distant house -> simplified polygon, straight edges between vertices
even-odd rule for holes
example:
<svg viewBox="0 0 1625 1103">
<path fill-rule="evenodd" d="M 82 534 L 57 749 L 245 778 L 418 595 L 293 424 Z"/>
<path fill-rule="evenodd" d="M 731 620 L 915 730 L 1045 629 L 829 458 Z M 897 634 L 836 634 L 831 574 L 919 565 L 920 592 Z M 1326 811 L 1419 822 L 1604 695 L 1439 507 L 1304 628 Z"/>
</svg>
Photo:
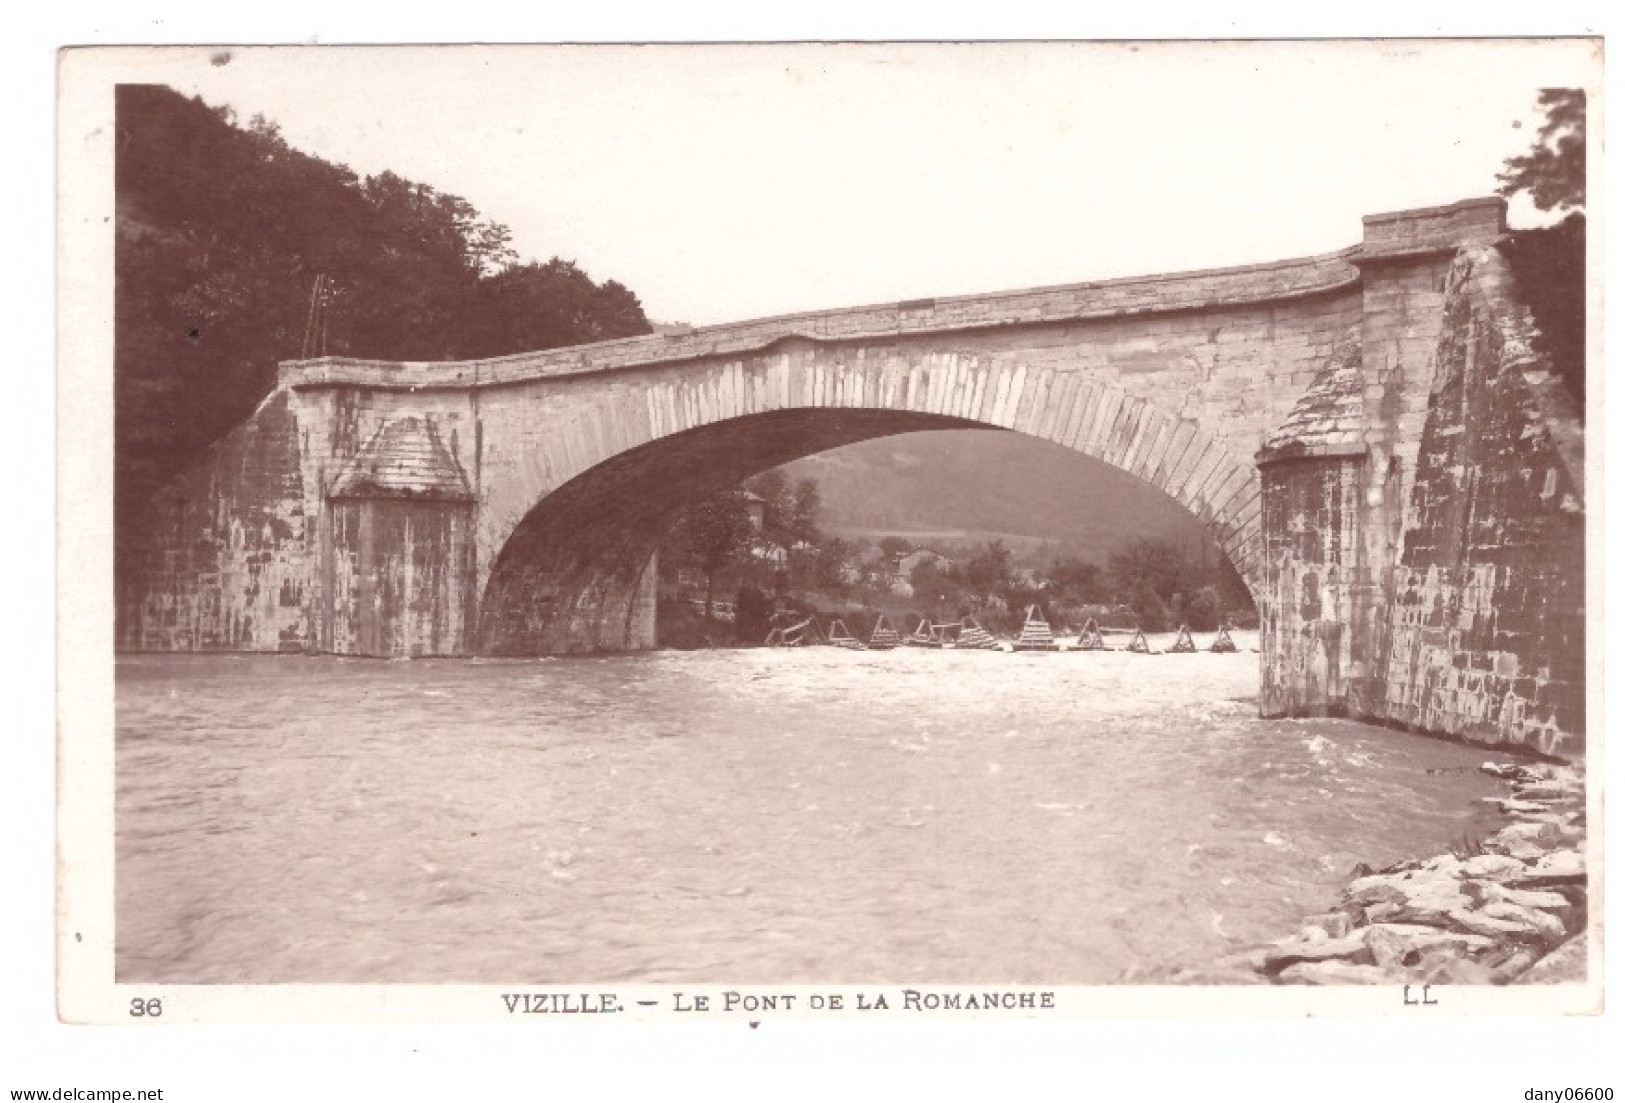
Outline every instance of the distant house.
<svg viewBox="0 0 1625 1103">
<path fill-rule="evenodd" d="M 764 527 L 766 499 L 748 490 L 742 490 L 741 495 L 746 507 L 752 527 L 759 532 Z"/>
<path fill-rule="evenodd" d="M 784 567 L 788 561 L 788 554 L 782 546 L 772 541 L 761 539 L 752 540 L 750 548 L 750 555 L 757 561 L 771 564 L 776 567 Z"/>
</svg>

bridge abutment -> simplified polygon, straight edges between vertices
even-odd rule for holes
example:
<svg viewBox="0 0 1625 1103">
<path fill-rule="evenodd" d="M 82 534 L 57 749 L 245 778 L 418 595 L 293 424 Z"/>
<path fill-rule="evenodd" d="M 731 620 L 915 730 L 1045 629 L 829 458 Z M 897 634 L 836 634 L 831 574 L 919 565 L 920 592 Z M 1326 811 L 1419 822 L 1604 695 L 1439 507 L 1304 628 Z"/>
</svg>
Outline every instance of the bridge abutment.
<svg viewBox="0 0 1625 1103">
<path fill-rule="evenodd" d="M 1495 242 L 1503 229 L 1498 205 L 1458 205 L 1462 224 L 1442 239 L 1391 234 L 1391 219 L 1379 220 L 1377 248 L 1359 261 L 1365 305 L 1357 339 L 1339 351 L 1258 455 L 1264 497 L 1265 595 L 1262 601 L 1261 711 L 1265 716 L 1344 715 L 1559 756 L 1583 754 L 1585 681 L 1583 437 L 1579 415 L 1553 377 Z"/>
</svg>

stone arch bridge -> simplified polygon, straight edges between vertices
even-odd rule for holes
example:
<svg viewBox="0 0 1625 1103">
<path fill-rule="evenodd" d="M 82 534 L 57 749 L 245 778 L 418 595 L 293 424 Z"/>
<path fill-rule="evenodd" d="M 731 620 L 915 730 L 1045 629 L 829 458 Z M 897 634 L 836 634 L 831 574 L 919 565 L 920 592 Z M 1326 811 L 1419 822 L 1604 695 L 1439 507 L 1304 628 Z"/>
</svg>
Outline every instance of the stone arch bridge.
<svg viewBox="0 0 1625 1103">
<path fill-rule="evenodd" d="M 390 363 L 331 358 L 287 363 L 256 414 L 153 500 L 152 541 L 119 571 L 119 643 L 128 649 L 301 651 L 373 655 L 535 654 L 653 647 L 656 544 L 679 509 L 766 468 L 846 443 L 922 429 L 988 427 L 1046 439 L 1128 472 L 1178 501 L 1205 523 L 1257 597 L 1263 622 L 1261 709 L 1267 714 L 1347 713 L 1565 754 L 1579 746 L 1583 729 L 1583 468 L 1579 422 L 1547 371 L 1496 244 L 1505 232 L 1500 199 L 1365 217 L 1362 242 L 1334 254 L 1242 267 L 802 314 L 472 362 Z"/>
</svg>

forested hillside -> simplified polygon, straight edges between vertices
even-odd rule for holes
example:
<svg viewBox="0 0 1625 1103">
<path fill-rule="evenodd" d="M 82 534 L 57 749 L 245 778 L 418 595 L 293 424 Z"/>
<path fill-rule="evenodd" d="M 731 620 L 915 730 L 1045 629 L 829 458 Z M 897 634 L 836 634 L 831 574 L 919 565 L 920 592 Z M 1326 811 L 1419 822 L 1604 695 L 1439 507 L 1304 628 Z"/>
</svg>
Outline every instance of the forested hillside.
<svg viewBox="0 0 1625 1103">
<path fill-rule="evenodd" d="M 347 168 L 295 150 L 262 118 L 241 126 L 228 108 L 212 107 L 162 86 L 124 85 L 117 90 L 115 431 L 117 512 L 120 540 L 131 536 L 137 509 L 159 485 L 248 415 L 273 384 L 277 362 L 311 353 L 387 359 L 445 359 L 482 357 L 647 333 L 651 327 L 635 294 L 613 280 L 597 284 L 570 260 L 519 264 L 506 228 L 483 217 L 465 200 L 388 173 L 362 179 Z M 311 325 L 316 277 L 324 277 L 323 310 Z"/>
</svg>

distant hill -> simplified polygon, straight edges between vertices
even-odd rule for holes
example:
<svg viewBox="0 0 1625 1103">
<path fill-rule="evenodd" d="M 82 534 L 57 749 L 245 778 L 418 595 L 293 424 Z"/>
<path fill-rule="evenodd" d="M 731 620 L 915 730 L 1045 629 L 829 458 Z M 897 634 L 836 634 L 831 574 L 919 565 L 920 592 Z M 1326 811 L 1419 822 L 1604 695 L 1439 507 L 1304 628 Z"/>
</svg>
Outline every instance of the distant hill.
<svg viewBox="0 0 1625 1103">
<path fill-rule="evenodd" d="M 1018 561 L 1037 566 L 1063 555 L 1080 555 L 1103 563 L 1117 546 L 1136 537 L 1160 537 L 1193 551 L 1217 552 L 1203 525 L 1172 499 L 1117 469 L 1060 446 L 1005 431 L 949 430 L 904 434 L 844 447 L 785 465 L 791 478 L 814 478 L 820 483 L 825 527 L 841 535 L 874 540 L 892 534 L 926 545 L 980 544 L 1002 537 Z"/>
</svg>

